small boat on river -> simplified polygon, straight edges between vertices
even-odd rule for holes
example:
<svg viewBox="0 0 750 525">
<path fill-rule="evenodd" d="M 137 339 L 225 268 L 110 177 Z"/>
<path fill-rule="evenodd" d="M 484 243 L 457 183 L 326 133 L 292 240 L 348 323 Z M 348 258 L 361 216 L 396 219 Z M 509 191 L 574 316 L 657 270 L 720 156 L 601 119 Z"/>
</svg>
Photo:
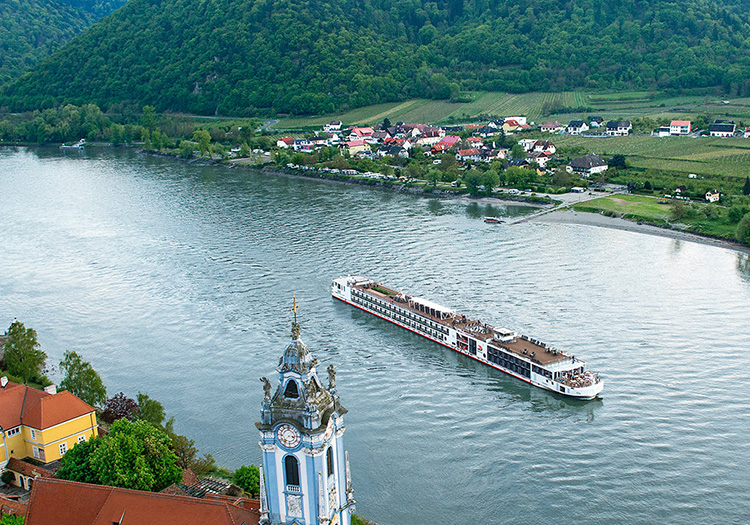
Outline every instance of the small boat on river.
<svg viewBox="0 0 750 525">
<path fill-rule="evenodd" d="M 487 216 L 483 218 L 485 223 L 497 224 L 501 224 L 506 222 L 501 219 L 497 217 Z"/>
<path fill-rule="evenodd" d="M 71 145 L 62 144 L 60 147 L 61 150 L 71 150 L 80 151 L 84 149 L 86 144 L 86 143 L 85 139 L 81 139 L 75 143 Z"/>
</svg>

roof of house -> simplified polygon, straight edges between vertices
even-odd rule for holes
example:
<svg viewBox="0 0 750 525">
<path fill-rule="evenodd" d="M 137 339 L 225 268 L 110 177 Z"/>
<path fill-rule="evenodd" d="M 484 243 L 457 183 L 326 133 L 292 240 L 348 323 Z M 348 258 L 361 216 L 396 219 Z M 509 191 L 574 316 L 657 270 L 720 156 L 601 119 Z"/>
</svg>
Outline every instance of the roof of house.
<svg viewBox="0 0 750 525">
<path fill-rule="evenodd" d="M 94 412 L 94 408 L 67 391 L 51 394 L 9 381 L 4 388 L 0 388 L 0 428 L 9 429 L 22 424 L 41 430 L 45 429 L 81 416 Z"/>
<path fill-rule="evenodd" d="M 735 132 L 735 123 L 713 123 L 715 124 L 710 124 L 708 128 L 710 132 Z"/>
<path fill-rule="evenodd" d="M 600 116 L 590 116 L 589 119 L 591 121 L 599 122 L 603 122 L 603 118 Z"/>
<path fill-rule="evenodd" d="M 606 125 L 607 128 L 610 129 L 625 128 L 629 128 L 633 126 L 629 120 L 614 120 L 612 121 L 608 121 Z"/>
<path fill-rule="evenodd" d="M 22 475 L 33 478 L 38 477 L 52 477 L 54 472 L 13 457 L 11 457 L 6 466 L 7 469 Z"/>
<path fill-rule="evenodd" d="M 480 137 L 469 137 L 468 139 L 467 137 L 467 142 L 472 143 L 483 143 L 483 139 Z"/>
<path fill-rule="evenodd" d="M 553 122 L 547 122 L 543 124 L 542 125 L 543 128 L 553 128 L 564 127 L 561 123 L 556 121 L 551 121 Z"/>
<path fill-rule="evenodd" d="M 573 120 L 569 123 L 568 127 L 575 128 L 579 128 L 585 125 L 585 122 L 582 120 Z"/>
<path fill-rule="evenodd" d="M 353 140 L 345 143 L 346 147 L 351 147 L 362 146 L 368 144 L 363 140 Z"/>
<path fill-rule="evenodd" d="M 460 141 L 462 139 L 458 136 L 454 135 L 446 135 L 437 143 L 440 144 L 446 144 L 451 145 L 456 143 Z M 480 140 L 482 140 L 481 139 L 474 137 L 473 137 L 468 140 L 470 140 L 473 138 Z"/>
<path fill-rule="evenodd" d="M 706 195 L 716 195 L 720 193 L 718 190 L 714 189 L 706 192 Z"/>
<path fill-rule="evenodd" d="M 279 140 L 287 144 L 294 144 L 295 139 L 292 137 L 283 137 L 279 139 Z"/>
<path fill-rule="evenodd" d="M 260 519 L 258 509 L 237 501 L 243 498 L 211 498 L 201 499 L 192 497 L 149 492 L 80 483 L 50 478 L 41 478 L 33 484 L 25 525 L 56 525 L 62 523 L 69 525 L 111 525 L 115 523 L 122 525 L 162 525 L 169 524 L 192 525 L 217 525 L 258 524 Z"/>
<path fill-rule="evenodd" d="M 459 150 L 458 153 L 461 156 L 468 156 L 479 155 L 479 150 L 475 148 L 472 148 L 468 149 Z"/>
<path fill-rule="evenodd" d="M 602 158 L 602 157 L 596 154 L 588 154 L 588 155 L 571 160 L 570 166 L 574 168 L 585 169 L 589 169 L 602 166 L 607 166 L 607 164 Z"/>
<path fill-rule="evenodd" d="M 22 501 L 8 498 L 0 494 L 0 516 L 7 514 L 18 516 L 26 516 L 27 510 L 27 504 Z"/>
<path fill-rule="evenodd" d="M 692 123 L 690 121 L 684 120 L 673 120 L 670 125 L 673 126 L 688 126 Z"/>
<path fill-rule="evenodd" d="M 374 130 L 370 127 L 354 127 L 351 132 L 357 135 L 358 136 L 369 136 L 373 134 Z"/>
</svg>

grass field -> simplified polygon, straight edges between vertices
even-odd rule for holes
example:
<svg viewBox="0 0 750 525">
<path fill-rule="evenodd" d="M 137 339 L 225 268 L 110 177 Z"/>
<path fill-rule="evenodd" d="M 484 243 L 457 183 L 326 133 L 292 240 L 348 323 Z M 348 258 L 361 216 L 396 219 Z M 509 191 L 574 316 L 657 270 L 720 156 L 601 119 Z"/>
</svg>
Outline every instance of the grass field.
<svg viewBox="0 0 750 525">
<path fill-rule="evenodd" d="M 593 93 L 574 91 L 568 92 L 511 94 L 496 92 L 476 92 L 472 94 L 472 101 L 467 103 L 452 103 L 447 101 L 416 99 L 401 102 L 381 104 L 360 108 L 340 114 L 315 117 L 281 118 L 275 129 L 318 129 L 330 120 L 339 119 L 346 125 L 375 124 L 387 117 L 392 121 L 431 123 L 444 122 L 448 119 L 467 123 L 483 114 L 502 116 L 526 116 L 530 121 L 557 120 L 563 122 L 593 114 L 601 115 L 606 119 L 644 117 L 677 119 L 706 114 L 719 118 L 750 119 L 750 99 L 730 99 L 728 105 L 718 98 L 699 95 L 670 96 L 653 92 Z M 579 113 L 544 114 L 544 110 L 553 107 L 572 108 L 591 107 L 591 112 Z"/>
<path fill-rule="evenodd" d="M 574 205 L 574 209 L 578 211 L 608 211 L 620 215 L 632 215 L 656 221 L 665 221 L 669 219 L 670 209 L 669 205 L 659 204 L 659 199 L 653 197 L 634 195 L 619 195 L 600 198 Z"/>
<path fill-rule="evenodd" d="M 619 154 L 626 155 L 628 164 L 635 167 L 661 169 L 710 176 L 720 176 L 745 177 L 750 175 L 750 139 L 702 137 L 701 138 L 636 136 L 595 139 L 564 135 L 553 137 L 557 146 L 580 146 L 591 152 L 608 155 Z"/>
<path fill-rule="evenodd" d="M 626 219 L 646 222 L 652 224 L 667 225 L 695 233 L 706 234 L 727 239 L 734 240 L 735 225 L 728 222 L 726 209 L 714 204 L 692 203 L 696 211 L 691 217 L 681 220 L 679 225 L 670 221 L 671 211 L 671 204 L 658 204 L 665 200 L 647 196 L 633 195 L 615 195 L 597 199 L 574 205 L 574 209 L 578 211 L 599 213 L 603 212 L 609 215 L 621 216 Z M 710 220 L 703 211 L 711 211 L 706 208 L 711 206 L 716 213 Z"/>
</svg>

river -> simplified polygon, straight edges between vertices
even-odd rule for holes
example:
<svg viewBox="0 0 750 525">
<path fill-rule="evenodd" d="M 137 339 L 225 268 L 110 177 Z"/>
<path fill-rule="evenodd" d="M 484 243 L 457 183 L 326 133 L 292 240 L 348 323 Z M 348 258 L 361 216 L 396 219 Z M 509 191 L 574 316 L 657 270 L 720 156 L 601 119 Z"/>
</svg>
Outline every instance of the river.
<svg viewBox="0 0 750 525">
<path fill-rule="evenodd" d="M 718 247 L 583 225 L 528 222 L 512 225 L 485 225 L 483 215 L 523 216 L 534 209 L 458 199 L 440 200 L 324 181 L 191 164 L 124 151 L 97 151 L 63 155 L 56 149 L 0 148 L 0 324 L 7 328 L 15 317 L 36 330 L 52 365 L 68 348 L 90 360 L 112 394 L 145 392 L 162 402 L 177 428 L 228 468 L 260 462 L 256 422 L 263 393 L 260 376 L 275 378 L 274 366 L 289 339 L 292 296 L 297 295 L 303 338 L 323 365 L 336 364 L 338 392 L 347 410 L 345 444 L 350 454 L 358 513 L 384 525 L 420 523 L 745 523 L 750 509 L 750 262 L 748 255 Z M 342 274 L 362 274 L 499 326 L 508 326 L 571 352 L 601 374 L 606 382 L 602 400 L 573 402 L 513 379 L 330 298 L 330 280 Z"/>
</svg>

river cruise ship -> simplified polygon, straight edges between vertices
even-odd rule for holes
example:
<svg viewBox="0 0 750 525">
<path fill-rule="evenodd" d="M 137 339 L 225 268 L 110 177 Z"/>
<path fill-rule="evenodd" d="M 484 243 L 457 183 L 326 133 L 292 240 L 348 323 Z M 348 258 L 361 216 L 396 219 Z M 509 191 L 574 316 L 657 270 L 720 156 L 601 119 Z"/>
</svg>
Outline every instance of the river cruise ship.
<svg viewBox="0 0 750 525">
<path fill-rule="evenodd" d="M 332 283 L 332 296 L 362 310 L 370 313 L 535 386 L 573 398 L 593 399 L 603 391 L 603 381 L 595 374 L 587 370 L 584 362 L 542 342 L 505 328 L 496 328 L 480 321 L 471 319 L 448 308 L 424 299 L 398 292 L 382 284 L 360 276 L 347 276 L 334 279 Z"/>
</svg>

